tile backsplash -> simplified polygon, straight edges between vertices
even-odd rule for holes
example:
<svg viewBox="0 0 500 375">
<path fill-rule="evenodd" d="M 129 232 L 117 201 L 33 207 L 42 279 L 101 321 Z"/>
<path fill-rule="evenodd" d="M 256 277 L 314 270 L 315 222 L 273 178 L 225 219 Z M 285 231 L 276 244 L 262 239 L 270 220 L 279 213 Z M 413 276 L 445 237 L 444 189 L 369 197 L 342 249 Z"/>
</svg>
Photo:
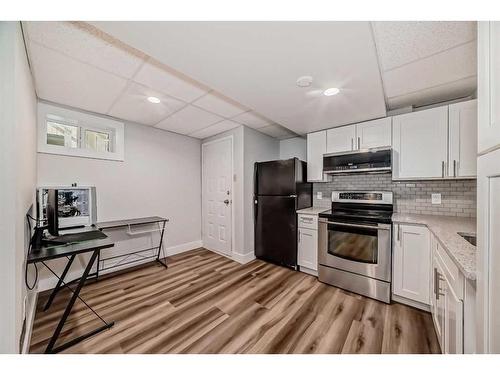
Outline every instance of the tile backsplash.
<svg viewBox="0 0 500 375">
<path fill-rule="evenodd" d="M 394 212 L 468 217 L 476 217 L 476 180 L 443 180 L 421 181 L 392 181 L 390 174 L 352 174 L 334 176 L 332 181 L 325 183 L 313 183 L 313 206 L 331 207 L 331 192 L 339 190 L 368 190 L 375 191 L 379 190 L 392 191 L 394 195 Z M 441 204 L 431 204 L 431 197 L 432 193 L 441 193 Z M 323 199 L 317 199 L 317 192 L 322 192 Z"/>
</svg>

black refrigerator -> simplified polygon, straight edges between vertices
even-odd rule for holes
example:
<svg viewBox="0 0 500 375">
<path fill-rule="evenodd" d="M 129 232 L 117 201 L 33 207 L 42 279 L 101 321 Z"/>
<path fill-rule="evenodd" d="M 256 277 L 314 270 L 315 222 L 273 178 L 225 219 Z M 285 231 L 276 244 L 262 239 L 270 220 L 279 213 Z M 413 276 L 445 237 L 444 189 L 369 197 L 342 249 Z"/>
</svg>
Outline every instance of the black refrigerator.
<svg viewBox="0 0 500 375">
<path fill-rule="evenodd" d="M 280 160 L 255 163 L 254 178 L 254 206 L 255 254 L 257 258 L 288 267 L 297 268 L 297 209 L 312 207 L 312 184 L 307 182 L 307 163 L 295 158 L 285 160 Z"/>
</svg>

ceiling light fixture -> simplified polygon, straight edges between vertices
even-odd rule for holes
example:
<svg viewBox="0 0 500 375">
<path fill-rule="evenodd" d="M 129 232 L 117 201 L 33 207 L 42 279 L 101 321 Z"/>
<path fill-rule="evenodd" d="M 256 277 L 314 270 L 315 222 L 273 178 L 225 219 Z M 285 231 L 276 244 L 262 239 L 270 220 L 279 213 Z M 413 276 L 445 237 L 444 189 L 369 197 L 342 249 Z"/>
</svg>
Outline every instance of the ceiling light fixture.
<svg viewBox="0 0 500 375">
<path fill-rule="evenodd" d="M 328 88 L 322 93 L 326 96 L 331 96 L 336 95 L 341 91 L 337 88 Z"/>
<path fill-rule="evenodd" d="M 161 102 L 159 98 L 152 96 L 151 96 L 147 98 L 148 101 L 155 104 L 159 104 Z"/>
</svg>

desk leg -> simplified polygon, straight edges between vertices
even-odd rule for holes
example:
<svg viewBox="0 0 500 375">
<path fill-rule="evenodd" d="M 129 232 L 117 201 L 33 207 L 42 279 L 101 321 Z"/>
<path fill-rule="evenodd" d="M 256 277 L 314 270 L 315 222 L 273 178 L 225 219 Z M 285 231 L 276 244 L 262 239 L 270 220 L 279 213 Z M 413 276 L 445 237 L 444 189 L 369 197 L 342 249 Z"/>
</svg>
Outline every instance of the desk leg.
<svg viewBox="0 0 500 375">
<path fill-rule="evenodd" d="M 76 288 L 61 318 L 53 335 L 50 340 L 48 345 L 44 353 L 56 353 L 89 337 L 94 334 L 111 327 L 114 323 L 110 323 L 93 331 L 90 333 L 79 337 L 73 340 L 54 349 L 54 346 L 71 311 L 74 304 L 90 272 L 100 250 L 95 250 L 92 254 L 90 259 Z"/>
<path fill-rule="evenodd" d="M 59 291 L 64 280 L 76 256 L 77 255 L 72 255 L 67 263 L 67 264 L 64 270 L 55 287 L 51 293 L 48 300 L 45 305 L 44 307 L 44 311 L 46 311 L 51 305 L 55 297 Z"/>
<path fill-rule="evenodd" d="M 163 237 L 166 224 L 165 220 L 163 223 L 163 228 L 162 226 L 160 241 L 158 249 L 158 255 L 156 261 L 166 268 L 168 268 L 168 265 L 167 265 L 165 260 L 160 260 L 160 255 L 162 247 L 163 241 Z"/>
</svg>

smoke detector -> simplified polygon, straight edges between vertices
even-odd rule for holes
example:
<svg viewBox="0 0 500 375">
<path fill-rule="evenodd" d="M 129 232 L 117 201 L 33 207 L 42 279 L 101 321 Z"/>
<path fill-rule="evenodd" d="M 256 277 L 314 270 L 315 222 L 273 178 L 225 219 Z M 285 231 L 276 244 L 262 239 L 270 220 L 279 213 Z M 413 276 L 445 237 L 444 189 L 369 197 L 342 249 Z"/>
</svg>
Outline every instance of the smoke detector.
<svg viewBox="0 0 500 375">
<path fill-rule="evenodd" d="M 297 79 L 296 83 L 298 87 L 308 87 L 312 84 L 313 78 L 310 76 L 302 76 Z"/>
</svg>

